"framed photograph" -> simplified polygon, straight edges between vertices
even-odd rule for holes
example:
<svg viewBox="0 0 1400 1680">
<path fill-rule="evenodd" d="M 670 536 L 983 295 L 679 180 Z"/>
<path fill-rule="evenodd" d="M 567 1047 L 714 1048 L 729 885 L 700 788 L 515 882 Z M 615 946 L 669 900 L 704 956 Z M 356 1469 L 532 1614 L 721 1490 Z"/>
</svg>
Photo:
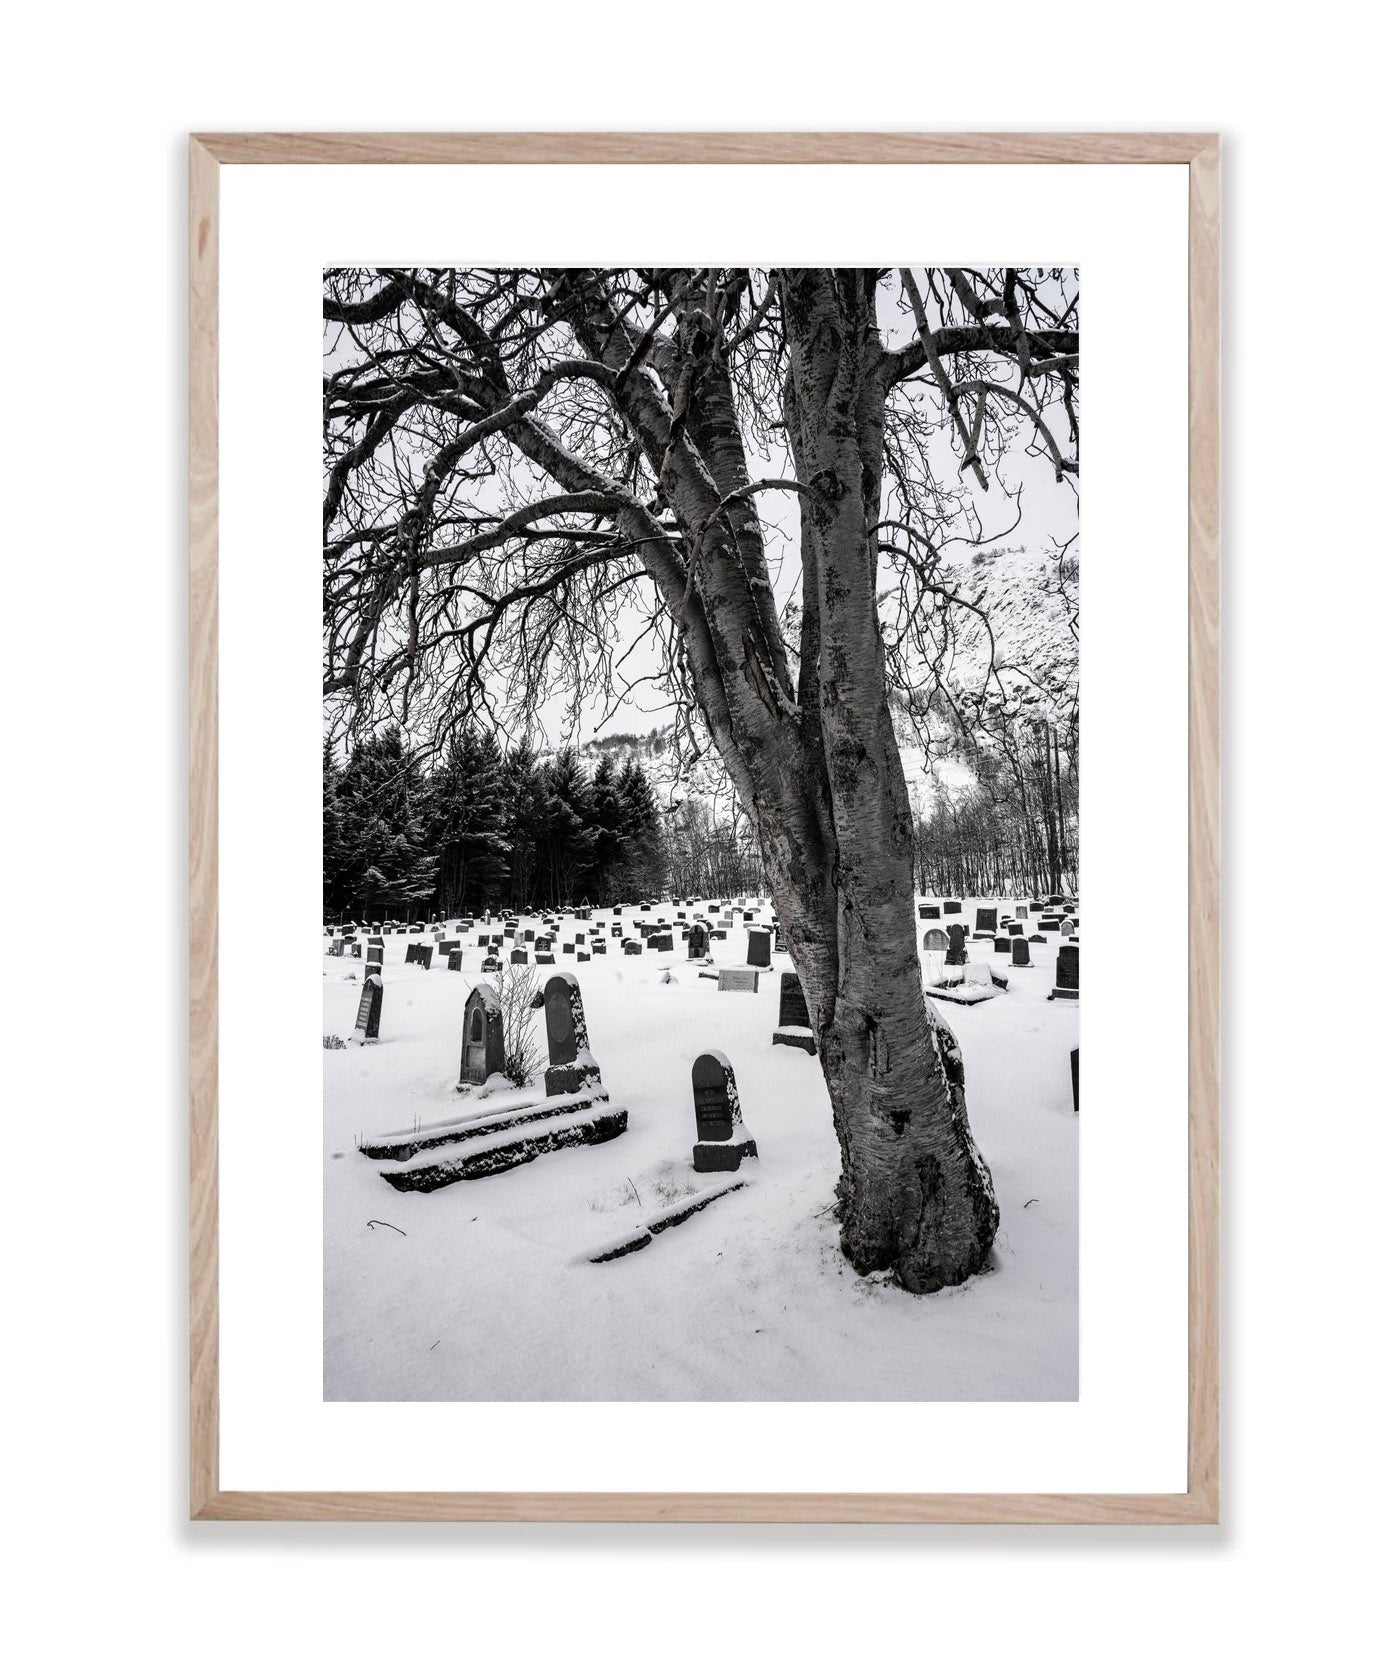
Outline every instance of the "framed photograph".
<svg viewBox="0 0 1400 1680">
<path fill-rule="evenodd" d="M 1212 1523 L 1218 1512 L 1218 918 L 1219 148 L 1214 134 L 221 134 L 190 141 L 191 945 L 191 1510 L 196 1519 Z"/>
</svg>

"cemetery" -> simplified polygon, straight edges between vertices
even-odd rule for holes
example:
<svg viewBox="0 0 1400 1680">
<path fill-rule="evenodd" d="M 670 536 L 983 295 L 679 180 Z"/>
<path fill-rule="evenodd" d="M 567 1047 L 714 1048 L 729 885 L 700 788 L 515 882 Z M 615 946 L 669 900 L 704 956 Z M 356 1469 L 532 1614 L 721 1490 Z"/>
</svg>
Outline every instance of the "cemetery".
<svg viewBox="0 0 1400 1680">
<path fill-rule="evenodd" d="M 1007 932 L 1025 902 L 946 903 L 931 896 L 917 903 L 910 929 L 936 1034 L 962 1079 L 1000 1199 L 1002 1242 L 1016 1253 L 967 1288 L 920 1301 L 844 1263 L 832 1205 L 841 1162 L 814 1032 L 792 959 L 776 938 L 772 901 L 622 904 L 600 922 L 591 911 L 479 916 L 445 940 L 392 923 L 323 937 L 324 1032 L 345 1047 L 323 1051 L 325 1107 L 326 1397 L 399 1399 L 1051 1397 L 1075 1392 L 1079 937 L 1047 930 L 1049 955 L 1034 963 L 1028 937 Z M 500 951 L 521 983 L 537 1065 L 524 1087 L 506 1077 Z M 968 928 L 997 936 L 993 962 L 976 960 Z M 713 943 L 730 918 L 739 942 Z"/>
</svg>

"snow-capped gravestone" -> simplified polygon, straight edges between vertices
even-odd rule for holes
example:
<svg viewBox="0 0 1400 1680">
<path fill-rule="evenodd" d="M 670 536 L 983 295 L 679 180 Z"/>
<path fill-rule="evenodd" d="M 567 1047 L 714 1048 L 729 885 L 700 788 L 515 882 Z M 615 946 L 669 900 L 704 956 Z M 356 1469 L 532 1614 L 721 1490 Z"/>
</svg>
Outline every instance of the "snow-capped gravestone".
<svg viewBox="0 0 1400 1680">
<path fill-rule="evenodd" d="M 1012 938 L 1011 945 L 1012 966 L 1022 968 L 1032 966 L 1028 940 L 1023 937 Z"/>
<path fill-rule="evenodd" d="M 816 1055 L 816 1044 L 800 979 L 796 973 L 785 972 L 781 975 L 779 1025 L 772 1038 L 773 1045 L 784 1045 L 801 1049 L 812 1055 Z"/>
<path fill-rule="evenodd" d="M 948 931 L 948 944 L 946 962 L 952 966 L 963 965 L 967 959 L 964 930 L 960 924 L 953 924 Z"/>
<path fill-rule="evenodd" d="M 976 911 L 974 937 L 995 937 L 997 926 L 997 913 L 995 907 L 979 907 Z"/>
<path fill-rule="evenodd" d="M 943 910 L 945 915 L 961 913 L 962 906 L 961 901 L 946 900 L 943 904 Z"/>
<path fill-rule="evenodd" d="M 587 1084 L 597 1084 L 601 1075 L 590 1050 L 579 984 L 571 974 L 561 973 L 551 977 L 533 1001 L 532 1007 L 543 1007 L 550 1060 L 546 1073 L 546 1094 L 551 1097 L 578 1093 Z"/>
<path fill-rule="evenodd" d="M 757 1158 L 756 1144 L 743 1124 L 732 1063 L 721 1052 L 707 1052 L 697 1058 L 692 1067 L 692 1083 L 698 1139 L 693 1148 L 693 1165 L 696 1172 L 735 1172 L 745 1158 Z"/>
<path fill-rule="evenodd" d="M 771 966 L 771 934 L 765 929 L 750 928 L 748 932 L 747 963 L 752 966 L 765 969 Z"/>
<path fill-rule="evenodd" d="M 447 967 L 450 972 L 460 972 L 462 967 L 462 951 L 455 948 L 447 953 L 448 959 Z"/>
<path fill-rule="evenodd" d="M 469 994 L 465 1008 L 461 1052 L 459 1088 L 483 1084 L 492 1074 L 504 1071 L 504 1030 L 499 994 L 494 986 L 481 982 Z"/>
<path fill-rule="evenodd" d="M 709 955 L 709 938 L 708 931 L 701 923 L 697 923 L 689 929 L 687 936 L 687 955 L 692 960 L 701 960 Z"/>
<path fill-rule="evenodd" d="M 934 905 L 921 903 L 918 907 L 918 915 L 920 919 L 928 920 L 937 919 L 939 915 L 938 907 Z"/>
<path fill-rule="evenodd" d="M 1068 944 L 1060 947 L 1057 953 L 1055 986 L 1050 995 L 1051 1001 L 1058 998 L 1079 999 L 1079 966 L 1080 946 Z"/>
<path fill-rule="evenodd" d="M 383 999 L 383 982 L 379 972 L 368 974 L 364 982 L 354 1030 L 352 1036 L 354 1042 L 359 1044 L 378 1039 Z"/>
</svg>

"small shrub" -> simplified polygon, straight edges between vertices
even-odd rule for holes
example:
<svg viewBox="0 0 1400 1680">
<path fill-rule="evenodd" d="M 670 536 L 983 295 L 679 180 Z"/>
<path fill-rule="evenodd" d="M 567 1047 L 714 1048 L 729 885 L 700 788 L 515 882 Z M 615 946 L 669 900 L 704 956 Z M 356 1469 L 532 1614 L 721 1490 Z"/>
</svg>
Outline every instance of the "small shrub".
<svg viewBox="0 0 1400 1680">
<path fill-rule="evenodd" d="M 532 964 L 512 964 L 503 968 L 495 982 L 501 1005 L 505 1074 L 518 1088 L 530 1084 L 543 1066 L 545 1058 L 539 1043 L 533 1001 L 538 989 L 537 968 Z"/>
<path fill-rule="evenodd" d="M 330 1050 L 342 1049 L 347 1047 L 345 1040 L 334 1034 L 323 1035 L 323 1049 Z"/>
</svg>

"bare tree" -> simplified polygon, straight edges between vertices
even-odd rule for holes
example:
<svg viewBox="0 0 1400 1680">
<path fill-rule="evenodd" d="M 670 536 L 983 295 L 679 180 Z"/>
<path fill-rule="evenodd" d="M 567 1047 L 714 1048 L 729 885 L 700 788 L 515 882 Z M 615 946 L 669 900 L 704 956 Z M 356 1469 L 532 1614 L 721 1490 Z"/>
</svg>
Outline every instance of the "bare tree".
<svg viewBox="0 0 1400 1680">
<path fill-rule="evenodd" d="M 971 487 L 995 475 L 1013 434 L 1026 440 L 1063 482 L 1077 474 L 1077 296 L 1070 271 L 946 271 L 670 269 L 664 270 L 343 270 L 327 274 L 328 374 L 325 393 L 326 689 L 358 721 L 394 708 L 408 722 L 520 718 L 553 694 L 625 689 L 618 629 L 656 640 L 675 688 L 677 730 L 696 752 L 712 741 L 752 827 L 809 1006 L 841 1148 L 842 1248 L 860 1272 L 889 1268 L 915 1292 L 960 1283 L 987 1265 L 999 1218 L 992 1183 L 970 1133 L 957 1061 L 929 1029 L 912 926 L 912 820 L 888 698 L 889 645 L 878 605 L 889 566 L 912 578 L 932 640 L 949 606 L 938 569 L 940 543 L 977 520 Z M 800 560 L 800 591 L 780 610 L 772 579 L 780 560 Z M 779 501 L 796 539 L 775 543 L 765 510 Z M 936 468 L 932 432 L 957 440 L 950 473 Z"/>
</svg>

